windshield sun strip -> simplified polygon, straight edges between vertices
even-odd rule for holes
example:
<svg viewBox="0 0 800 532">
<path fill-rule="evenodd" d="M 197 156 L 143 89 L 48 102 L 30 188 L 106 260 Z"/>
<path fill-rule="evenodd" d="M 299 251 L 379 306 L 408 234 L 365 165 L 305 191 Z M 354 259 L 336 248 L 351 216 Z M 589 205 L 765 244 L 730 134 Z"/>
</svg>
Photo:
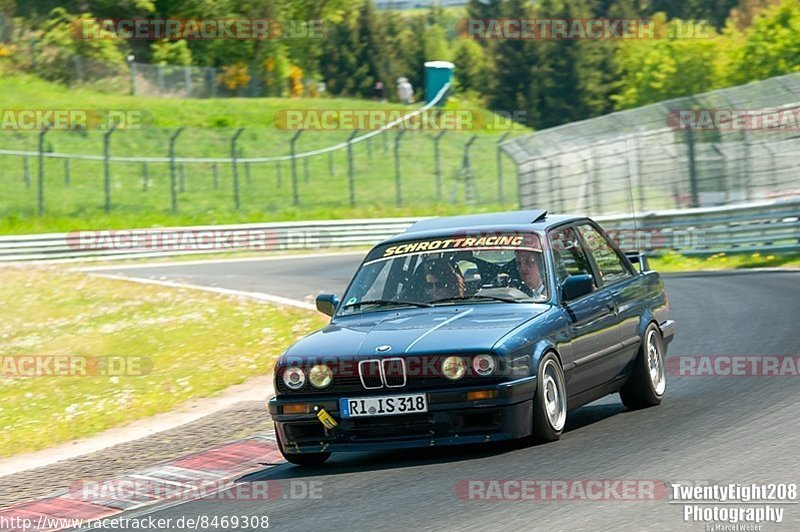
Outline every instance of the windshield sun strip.
<svg viewBox="0 0 800 532">
<path fill-rule="evenodd" d="M 489 247 L 463 248 L 439 250 L 424 250 L 376 258 L 363 263 L 362 266 L 370 265 L 381 261 L 417 255 L 439 253 L 456 253 L 464 251 L 509 251 L 532 251 L 542 253 L 542 249 L 529 246 L 524 247 L 518 246 L 499 246 L 497 247 Z"/>
</svg>

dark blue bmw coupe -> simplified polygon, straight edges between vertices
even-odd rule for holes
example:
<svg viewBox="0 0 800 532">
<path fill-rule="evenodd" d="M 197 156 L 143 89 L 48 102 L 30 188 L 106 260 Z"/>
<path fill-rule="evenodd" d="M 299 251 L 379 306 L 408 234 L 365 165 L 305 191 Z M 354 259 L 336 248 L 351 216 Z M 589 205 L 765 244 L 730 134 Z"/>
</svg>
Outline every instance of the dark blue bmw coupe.
<svg viewBox="0 0 800 532">
<path fill-rule="evenodd" d="M 275 396 L 269 404 L 281 450 L 288 462 L 304 465 L 321 464 L 334 452 L 462 444 L 530 437 L 539 442 L 559 439 L 569 410 L 616 392 L 630 409 L 660 404 L 666 388 L 665 351 L 676 330 L 660 275 L 649 269 L 644 255 L 622 253 L 597 223 L 584 217 L 526 211 L 426 219 L 370 250 L 341 300 L 334 295 L 319 295 L 316 307 L 333 318 L 327 327 L 297 342 L 281 356 L 275 367 Z"/>
</svg>

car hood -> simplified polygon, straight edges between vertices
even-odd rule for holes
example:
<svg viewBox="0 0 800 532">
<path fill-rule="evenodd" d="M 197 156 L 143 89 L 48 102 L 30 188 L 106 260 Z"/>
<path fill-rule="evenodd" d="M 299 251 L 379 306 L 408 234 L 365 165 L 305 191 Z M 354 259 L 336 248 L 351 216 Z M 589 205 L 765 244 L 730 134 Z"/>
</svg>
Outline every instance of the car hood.
<svg viewBox="0 0 800 532">
<path fill-rule="evenodd" d="M 405 309 L 401 311 L 379 311 L 338 318 L 325 328 L 295 343 L 284 355 L 291 357 L 321 357 L 382 355 L 394 356 L 464 352 L 487 352 L 505 335 L 520 325 L 534 318 L 549 308 L 547 304 L 525 304 L 489 303 L 466 306 L 448 306 L 420 309 Z"/>
</svg>

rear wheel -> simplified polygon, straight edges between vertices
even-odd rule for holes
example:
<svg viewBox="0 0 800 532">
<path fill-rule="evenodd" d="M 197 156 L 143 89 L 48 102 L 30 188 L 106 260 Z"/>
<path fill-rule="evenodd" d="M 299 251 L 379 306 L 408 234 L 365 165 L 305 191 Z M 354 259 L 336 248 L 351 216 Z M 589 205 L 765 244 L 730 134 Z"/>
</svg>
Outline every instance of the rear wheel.
<svg viewBox="0 0 800 532">
<path fill-rule="evenodd" d="M 663 340 L 659 331 L 655 324 L 650 324 L 646 330 L 634 366 L 633 372 L 619 393 L 623 404 L 631 409 L 639 409 L 659 405 L 662 401 L 666 386 L 666 374 L 665 369 Z"/>
<path fill-rule="evenodd" d="M 305 453 L 287 453 L 284 448 L 280 435 L 276 428 L 275 434 L 279 449 L 284 459 L 293 464 L 303 466 L 317 466 L 321 465 L 331 456 L 331 452 Z"/>
<path fill-rule="evenodd" d="M 546 353 L 539 364 L 537 378 L 538 383 L 533 406 L 533 429 L 532 438 L 534 442 L 540 443 L 558 440 L 562 433 L 565 425 L 567 412 L 566 387 L 562 368 L 558 359 L 553 353 Z"/>
</svg>

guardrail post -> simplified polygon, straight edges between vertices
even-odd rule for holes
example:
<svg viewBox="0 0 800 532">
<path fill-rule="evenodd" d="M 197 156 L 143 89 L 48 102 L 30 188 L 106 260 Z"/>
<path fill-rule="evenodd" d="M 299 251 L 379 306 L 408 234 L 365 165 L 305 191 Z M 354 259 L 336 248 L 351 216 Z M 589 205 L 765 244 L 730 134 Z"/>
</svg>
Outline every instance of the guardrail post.
<svg viewBox="0 0 800 532">
<path fill-rule="evenodd" d="M 293 205 L 299 205 L 299 197 L 297 173 L 296 162 L 296 141 L 302 133 L 304 131 L 301 129 L 294 134 L 290 141 L 291 162 L 292 178 L 292 183 Z"/>
<path fill-rule="evenodd" d="M 29 157 L 25 156 L 23 159 L 23 172 L 24 170 L 23 178 L 26 188 L 30 188 L 31 184 L 30 169 L 30 164 Z"/>
<path fill-rule="evenodd" d="M 505 132 L 496 143 L 496 155 L 498 187 L 498 202 L 501 203 L 504 201 L 503 181 L 502 154 L 500 146 L 511 133 L 512 132 Z"/>
<path fill-rule="evenodd" d="M 149 188 L 149 168 L 146 162 L 143 162 L 141 166 L 142 180 L 142 190 L 146 192 Z"/>
<path fill-rule="evenodd" d="M 38 144 L 38 189 L 37 198 L 38 214 L 42 215 L 44 212 L 44 137 L 49 130 L 46 126 L 39 135 Z"/>
<path fill-rule="evenodd" d="M 70 159 L 69 158 L 65 158 L 64 161 L 64 169 L 65 187 L 71 187 Z"/>
<path fill-rule="evenodd" d="M 689 173 L 691 200 L 691 207 L 695 208 L 699 206 L 699 202 L 698 179 L 696 165 L 694 135 L 692 129 L 687 129 L 686 133 L 688 157 Z"/>
<path fill-rule="evenodd" d="M 282 171 L 282 162 L 280 161 L 276 161 L 277 183 L 277 187 L 280 188 L 282 187 L 283 178 Z"/>
<path fill-rule="evenodd" d="M 177 198 L 176 177 L 175 154 L 175 142 L 184 129 L 182 126 L 176 130 L 170 138 L 169 141 L 170 188 L 171 206 L 173 212 L 177 212 Z"/>
<path fill-rule="evenodd" d="M 213 189 L 215 190 L 219 190 L 219 169 L 217 163 L 212 163 L 213 185 Z"/>
<path fill-rule="evenodd" d="M 104 165 L 105 202 L 104 208 L 106 212 L 109 212 L 111 208 L 111 189 L 110 166 L 110 137 L 116 129 L 117 125 L 116 123 L 111 125 L 108 131 L 104 134 L 103 141 Z"/>
<path fill-rule="evenodd" d="M 334 162 L 333 151 L 329 151 L 331 152 L 328 152 L 328 159 L 329 175 L 330 177 L 334 177 L 335 173 Z"/>
<path fill-rule="evenodd" d="M 399 150 L 402 137 L 406 130 L 401 128 L 397 133 L 394 144 L 395 179 L 396 191 L 396 206 L 401 207 L 403 202 L 402 198 L 401 175 L 400 171 Z"/>
<path fill-rule="evenodd" d="M 239 128 L 233 136 L 231 140 L 231 151 L 233 183 L 233 189 L 235 209 L 240 210 L 240 205 L 239 186 L 237 164 L 237 140 L 244 130 L 244 128 Z"/>
<path fill-rule="evenodd" d="M 439 142 L 443 136 L 447 133 L 446 129 L 433 137 L 434 145 L 434 153 L 435 175 L 436 197 L 438 202 L 442 200 L 442 181 L 441 174 L 440 151 L 440 146 Z"/>
<path fill-rule="evenodd" d="M 358 134 L 360 130 L 354 130 L 348 138 L 347 150 L 348 152 L 348 176 L 349 196 L 350 206 L 355 208 L 356 202 L 355 196 L 354 165 L 353 140 Z"/>
</svg>

